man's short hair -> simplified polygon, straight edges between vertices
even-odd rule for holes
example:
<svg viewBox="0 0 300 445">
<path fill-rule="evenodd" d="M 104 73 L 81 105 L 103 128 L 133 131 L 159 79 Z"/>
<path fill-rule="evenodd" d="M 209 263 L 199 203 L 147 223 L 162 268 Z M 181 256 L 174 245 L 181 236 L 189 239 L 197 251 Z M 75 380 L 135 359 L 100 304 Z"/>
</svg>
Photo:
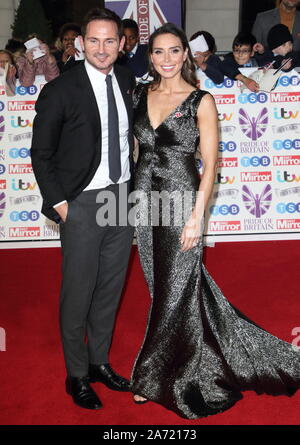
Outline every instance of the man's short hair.
<svg viewBox="0 0 300 445">
<path fill-rule="evenodd" d="M 232 47 L 233 49 L 236 47 L 240 47 L 244 45 L 250 46 L 250 47 L 252 51 L 253 47 L 256 43 L 257 42 L 255 37 L 250 33 L 241 32 L 237 34 L 233 41 Z"/>
<path fill-rule="evenodd" d="M 114 22 L 117 26 L 118 30 L 118 34 L 120 38 L 120 40 L 123 35 L 123 29 L 122 22 L 120 18 L 115 12 L 110 10 L 106 8 L 93 8 L 87 13 L 84 19 L 83 24 L 81 28 L 81 33 L 83 37 L 85 36 L 87 27 L 89 23 L 95 20 L 103 20 L 110 21 Z"/>
<path fill-rule="evenodd" d="M 123 29 L 127 28 L 132 29 L 133 29 L 138 36 L 139 33 L 139 28 L 137 22 L 131 19 L 123 19 L 122 21 Z"/>
</svg>

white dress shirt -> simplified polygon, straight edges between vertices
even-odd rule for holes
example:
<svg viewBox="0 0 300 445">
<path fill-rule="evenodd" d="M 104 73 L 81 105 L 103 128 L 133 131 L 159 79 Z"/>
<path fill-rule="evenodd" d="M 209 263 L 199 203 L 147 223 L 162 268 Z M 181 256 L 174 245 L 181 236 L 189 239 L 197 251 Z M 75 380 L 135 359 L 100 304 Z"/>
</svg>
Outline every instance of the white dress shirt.
<svg viewBox="0 0 300 445">
<path fill-rule="evenodd" d="M 129 52 L 133 55 L 131 56 L 135 55 L 138 48 L 138 44 L 136 44 L 132 50 Z"/>
<path fill-rule="evenodd" d="M 104 188 L 114 183 L 109 177 L 108 150 L 108 109 L 107 96 L 106 75 L 94 68 L 86 59 L 84 64 L 93 89 L 100 115 L 101 133 L 102 138 L 101 145 L 101 161 L 97 169 L 93 178 L 84 191 L 95 189 Z M 109 74 L 112 76 L 112 84 L 118 112 L 119 120 L 120 149 L 121 163 L 121 175 L 118 181 L 118 184 L 126 182 L 130 179 L 130 171 L 129 150 L 128 135 L 129 127 L 127 111 L 124 102 L 117 80 L 112 69 Z M 65 200 L 54 205 L 54 208 L 66 202 Z"/>
<path fill-rule="evenodd" d="M 106 75 L 102 73 L 95 68 L 85 59 L 85 65 L 96 99 L 99 111 L 101 123 L 101 133 L 102 137 L 101 152 L 101 162 L 93 178 L 84 191 L 93 189 L 104 188 L 113 183 L 109 176 L 108 153 L 108 111 L 106 79 Z M 128 140 L 128 134 L 129 128 L 127 112 L 117 80 L 112 69 L 110 73 L 112 76 L 112 84 L 118 111 L 119 121 L 119 126 L 121 161 L 121 175 L 118 181 L 119 184 L 124 182 L 130 179 L 129 145 Z"/>
</svg>

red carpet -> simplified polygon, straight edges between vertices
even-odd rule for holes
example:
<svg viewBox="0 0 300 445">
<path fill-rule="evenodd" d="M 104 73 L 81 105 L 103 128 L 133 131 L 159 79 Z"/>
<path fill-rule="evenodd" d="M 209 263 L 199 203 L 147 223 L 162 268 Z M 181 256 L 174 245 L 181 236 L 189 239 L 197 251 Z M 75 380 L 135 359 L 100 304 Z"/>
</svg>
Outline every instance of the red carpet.
<svg viewBox="0 0 300 445">
<path fill-rule="evenodd" d="M 0 250 L 2 262 L 0 273 L 1 292 L 0 309 L 0 326 L 6 330 L 6 352 L 0 352 L 0 425 L 9 425 L 196 425 L 300 425 L 300 391 L 293 397 L 257 395 L 252 392 L 244 392 L 244 398 L 232 408 L 224 413 L 193 421 L 185 420 L 153 403 L 139 406 L 132 403 L 130 394 L 110 391 L 100 384 L 94 385 L 104 405 L 104 409 L 96 412 L 84 410 L 75 406 L 64 391 L 65 372 L 58 328 L 58 304 L 60 281 L 60 249 Z M 273 334 L 287 341 L 292 342 L 292 329 L 300 325 L 299 273 L 300 257 L 300 241 L 219 243 L 215 248 L 207 248 L 205 254 L 205 264 L 230 301 L 249 317 Z M 150 302 L 135 248 L 134 249 L 126 288 L 119 313 L 111 353 L 111 363 L 117 371 L 128 377 L 137 352 L 142 342 Z"/>
</svg>

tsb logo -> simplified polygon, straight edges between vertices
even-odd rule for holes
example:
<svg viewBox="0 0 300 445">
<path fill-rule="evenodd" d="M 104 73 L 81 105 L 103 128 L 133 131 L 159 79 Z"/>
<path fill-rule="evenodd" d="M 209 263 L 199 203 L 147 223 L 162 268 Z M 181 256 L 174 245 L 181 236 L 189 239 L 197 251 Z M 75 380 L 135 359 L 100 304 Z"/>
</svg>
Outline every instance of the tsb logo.
<svg viewBox="0 0 300 445">
<path fill-rule="evenodd" d="M 222 87 L 228 88 L 232 88 L 234 84 L 234 80 L 227 78 L 225 78 L 223 82 L 220 84 L 216 84 L 209 79 L 206 79 L 205 82 L 205 86 L 207 89 L 218 88 L 224 88 Z"/>
<path fill-rule="evenodd" d="M 16 94 L 23 95 L 30 94 L 28 95 L 33 95 L 37 93 L 37 87 L 34 85 L 33 85 L 26 87 L 22 86 L 18 86 L 16 89 Z"/>
<path fill-rule="evenodd" d="M 220 214 L 221 215 L 237 215 L 240 211 L 240 210 L 239 206 L 235 204 L 229 205 L 230 206 L 224 204 L 224 205 L 217 206 L 219 205 L 214 205 L 210 207 L 210 214 L 216 216 Z"/>
<path fill-rule="evenodd" d="M 257 157 L 259 156 L 254 156 L 252 157 L 242 157 L 241 160 L 241 165 L 244 167 L 251 167 L 268 166 L 270 163 L 271 162 L 269 157 L 267 156 Z"/>
<path fill-rule="evenodd" d="M 284 87 L 286 87 L 290 85 L 296 86 L 299 84 L 300 80 L 300 78 L 297 76 L 293 76 L 289 77 L 287 76 L 283 76 L 278 80 L 278 84 Z"/>
<path fill-rule="evenodd" d="M 18 221 L 24 221 L 22 222 L 29 221 L 37 221 L 39 218 L 40 217 L 39 212 L 38 212 L 34 210 L 34 211 L 27 212 L 29 211 L 22 211 L 20 212 L 14 211 L 10 213 L 10 220 L 15 222 Z"/>
<path fill-rule="evenodd" d="M 278 203 L 276 207 L 277 212 L 281 214 L 288 213 L 296 213 L 296 212 L 300 213 L 300 202 L 296 203 L 291 202 L 289 203 Z"/>
<path fill-rule="evenodd" d="M 21 158 L 25 158 L 30 157 L 30 151 L 31 150 L 24 147 L 22 148 L 11 148 L 9 151 L 9 156 L 14 159 Z"/>
<path fill-rule="evenodd" d="M 227 151 L 232 152 L 236 150 L 237 146 L 237 144 L 233 141 L 223 142 L 225 141 L 220 141 L 219 144 L 219 151 L 222 152 Z"/>
<path fill-rule="evenodd" d="M 286 149 L 284 150 L 296 149 L 300 149 L 300 139 L 295 139 L 293 140 L 289 139 L 281 140 L 277 139 L 273 141 L 273 147 L 275 150 L 279 150 Z"/>
<path fill-rule="evenodd" d="M 265 103 L 268 101 L 268 97 L 266 93 L 262 93 L 263 92 L 256 94 L 257 93 L 252 93 L 248 94 L 244 93 L 239 95 L 238 97 L 238 101 L 242 104 L 251 103 Z"/>
</svg>

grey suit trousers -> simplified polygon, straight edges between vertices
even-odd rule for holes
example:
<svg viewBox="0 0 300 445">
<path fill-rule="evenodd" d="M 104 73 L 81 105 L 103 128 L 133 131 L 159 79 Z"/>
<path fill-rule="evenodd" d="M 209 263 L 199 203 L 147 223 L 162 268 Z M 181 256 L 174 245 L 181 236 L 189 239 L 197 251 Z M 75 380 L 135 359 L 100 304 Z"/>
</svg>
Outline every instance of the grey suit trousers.
<svg viewBox="0 0 300 445">
<path fill-rule="evenodd" d="M 99 226 L 96 220 L 97 211 L 104 205 L 96 202 L 96 197 L 102 190 L 112 192 L 116 199 L 117 219 L 118 214 L 120 187 L 116 183 L 104 189 L 84 191 L 74 200 L 70 202 L 66 222 L 60 224 L 60 234 L 63 258 L 62 269 L 62 282 L 60 298 L 60 324 L 63 348 L 66 365 L 67 374 L 74 377 L 87 376 L 89 363 L 96 364 L 108 363 L 108 355 L 116 313 L 123 287 L 133 238 L 133 227 L 127 225 L 121 226 L 117 220 L 117 225 Z M 127 191 L 127 184 L 122 184 L 124 192 L 124 185 Z"/>
</svg>

